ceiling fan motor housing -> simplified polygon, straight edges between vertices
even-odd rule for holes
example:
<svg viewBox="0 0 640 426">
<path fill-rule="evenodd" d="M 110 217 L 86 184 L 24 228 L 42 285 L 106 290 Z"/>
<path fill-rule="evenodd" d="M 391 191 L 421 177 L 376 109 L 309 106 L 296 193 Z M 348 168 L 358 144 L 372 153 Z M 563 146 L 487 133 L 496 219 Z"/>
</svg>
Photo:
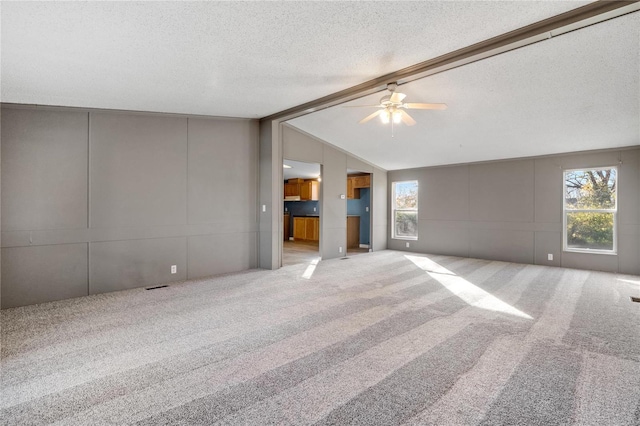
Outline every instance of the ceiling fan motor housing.
<svg viewBox="0 0 640 426">
<path fill-rule="evenodd" d="M 394 104 L 393 103 L 390 99 L 391 97 L 390 95 L 386 95 L 380 99 L 380 105 L 384 107 L 390 106 Z"/>
</svg>

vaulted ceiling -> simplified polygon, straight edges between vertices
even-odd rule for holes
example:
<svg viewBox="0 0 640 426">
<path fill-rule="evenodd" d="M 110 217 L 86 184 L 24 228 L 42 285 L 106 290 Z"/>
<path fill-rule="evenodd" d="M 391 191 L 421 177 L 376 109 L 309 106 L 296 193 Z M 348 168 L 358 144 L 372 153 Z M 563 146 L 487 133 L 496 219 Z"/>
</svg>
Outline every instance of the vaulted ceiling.
<svg viewBox="0 0 640 426">
<path fill-rule="evenodd" d="M 313 2 L 1 2 L 1 102 L 254 118 L 263 117 L 389 73 L 578 7 L 588 2 L 573 1 Z M 403 168 L 637 144 L 639 137 L 638 80 L 639 12 L 401 86 L 409 102 L 448 102 L 448 111 L 418 111 L 413 114 L 418 124 L 412 128 L 398 127 L 392 139 L 390 130 L 374 122 L 358 126 L 357 121 L 371 111 L 336 107 L 295 119 L 291 124 L 386 169 Z M 384 92 L 351 103 L 376 103 Z"/>
<path fill-rule="evenodd" d="M 364 124 L 357 123 L 376 108 L 347 108 L 337 106 L 292 120 L 290 124 L 316 136 L 388 170 L 552 154 L 585 150 L 623 147 L 640 144 L 640 11 L 512 51 L 402 85 L 397 90 L 408 95 L 404 102 L 435 102 L 448 104 L 448 110 L 409 110 L 417 124 L 410 127 L 401 124 L 392 128 L 376 119 Z M 377 104 L 383 92 L 343 104 L 348 105 Z"/>
</svg>

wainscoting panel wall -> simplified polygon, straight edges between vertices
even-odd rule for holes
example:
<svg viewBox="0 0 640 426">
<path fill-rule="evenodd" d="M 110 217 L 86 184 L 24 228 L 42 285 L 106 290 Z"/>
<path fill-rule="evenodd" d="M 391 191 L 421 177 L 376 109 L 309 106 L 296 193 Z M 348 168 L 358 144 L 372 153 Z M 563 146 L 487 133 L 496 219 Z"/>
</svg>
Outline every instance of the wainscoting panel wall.
<svg viewBox="0 0 640 426">
<path fill-rule="evenodd" d="M 87 243 L 82 244 L 67 244 L 2 248 L 2 301 L 3 307 L 7 307 L 27 305 L 88 295 L 88 285 L 87 276 L 88 264 Z"/>
<path fill-rule="evenodd" d="M 88 113 L 7 109 L 2 108 L 2 231 L 68 229 L 87 228 L 87 223 L 88 169 L 87 165 L 88 149 L 87 137 Z"/>
<path fill-rule="evenodd" d="M 187 223 L 186 209 L 187 165 L 187 119 L 183 118 L 107 113 L 90 113 L 90 196 L 90 224 L 92 228 L 120 228 L 127 227 L 181 225 Z"/>
<path fill-rule="evenodd" d="M 44 107 L 2 106 L 2 274 L 2 308 L 13 307 L 117 290 L 155 285 L 197 277 L 257 268 L 258 124 L 256 120 L 207 118 L 148 113 L 127 113 Z M 177 273 L 171 274 L 171 265 L 176 265 Z"/>
</svg>

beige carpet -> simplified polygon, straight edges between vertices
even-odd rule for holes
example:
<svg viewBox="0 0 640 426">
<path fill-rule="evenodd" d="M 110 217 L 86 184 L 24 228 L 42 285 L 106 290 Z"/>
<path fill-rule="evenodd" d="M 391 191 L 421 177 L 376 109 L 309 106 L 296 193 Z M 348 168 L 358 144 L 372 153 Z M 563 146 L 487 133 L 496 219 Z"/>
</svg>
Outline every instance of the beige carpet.
<svg viewBox="0 0 640 426">
<path fill-rule="evenodd" d="M 84 425 L 111 424 L 301 424 L 566 425 L 638 425 L 640 420 L 640 304 L 630 302 L 630 295 L 640 296 L 640 277 L 497 262 L 385 251 L 311 264 L 292 265 L 277 271 L 256 271 L 176 284 L 158 290 L 133 290 L 2 311 L 1 424 L 61 424 Z"/>
</svg>

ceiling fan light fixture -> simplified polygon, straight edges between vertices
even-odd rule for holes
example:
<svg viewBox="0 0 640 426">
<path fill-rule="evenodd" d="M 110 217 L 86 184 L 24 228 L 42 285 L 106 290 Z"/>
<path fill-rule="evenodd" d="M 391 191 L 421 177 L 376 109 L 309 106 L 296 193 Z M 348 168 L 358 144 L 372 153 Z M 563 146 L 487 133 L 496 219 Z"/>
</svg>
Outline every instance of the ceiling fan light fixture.
<svg viewBox="0 0 640 426">
<path fill-rule="evenodd" d="M 397 110 L 395 111 L 394 111 L 392 115 L 394 124 L 398 124 L 401 123 L 402 117 L 402 115 L 401 111 Z"/>
<path fill-rule="evenodd" d="M 387 124 L 389 123 L 391 119 L 391 115 L 389 110 L 387 109 L 380 113 L 380 118 L 383 124 Z"/>
</svg>

